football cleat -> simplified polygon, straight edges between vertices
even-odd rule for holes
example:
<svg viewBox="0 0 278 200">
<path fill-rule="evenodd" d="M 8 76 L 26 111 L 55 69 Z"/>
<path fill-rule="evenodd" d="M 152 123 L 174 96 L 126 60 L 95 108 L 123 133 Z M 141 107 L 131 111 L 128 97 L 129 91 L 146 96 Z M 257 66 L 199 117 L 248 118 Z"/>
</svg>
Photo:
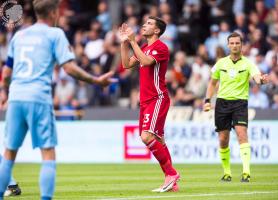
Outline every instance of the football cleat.
<svg viewBox="0 0 278 200">
<path fill-rule="evenodd" d="M 171 175 L 166 176 L 164 184 L 161 189 L 160 192 L 167 192 L 173 189 L 173 188 L 176 182 L 177 183 L 180 179 L 180 175 L 177 173 L 176 175 L 170 176 Z"/>
<path fill-rule="evenodd" d="M 177 183 L 176 182 L 173 186 L 173 188 L 167 192 L 178 192 L 179 191 L 179 187 Z M 161 190 L 163 186 L 160 187 L 152 190 L 152 192 L 157 192 L 158 194 Z"/>
<path fill-rule="evenodd" d="M 241 182 L 250 182 L 250 178 L 251 178 L 249 174 L 245 173 L 243 173 L 241 178 Z"/>
<path fill-rule="evenodd" d="M 227 174 L 223 174 L 225 175 L 221 178 L 221 181 L 226 182 L 231 182 L 232 180 L 232 179 L 231 175 Z"/>
<path fill-rule="evenodd" d="M 14 185 L 10 185 L 8 186 L 6 192 L 5 190 L 4 196 L 17 196 L 21 194 L 21 190 L 18 184 Z"/>
</svg>

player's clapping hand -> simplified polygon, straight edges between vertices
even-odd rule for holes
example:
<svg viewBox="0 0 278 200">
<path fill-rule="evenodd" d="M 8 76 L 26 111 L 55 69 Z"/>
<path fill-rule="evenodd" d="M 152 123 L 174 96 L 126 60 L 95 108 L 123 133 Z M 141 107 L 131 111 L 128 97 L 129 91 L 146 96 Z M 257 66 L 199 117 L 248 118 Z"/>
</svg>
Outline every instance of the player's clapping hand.
<svg viewBox="0 0 278 200">
<path fill-rule="evenodd" d="M 119 38 L 121 42 L 122 43 L 128 41 L 128 37 L 126 32 L 127 26 L 126 22 L 125 24 L 124 22 L 121 27 L 119 29 Z"/>
<path fill-rule="evenodd" d="M 134 31 L 131 27 L 127 26 L 125 32 L 127 36 L 129 41 L 136 41 L 135 36 L 135 35 Z"/>
<path fill-rule="evenodd" d="M 114 75 L 114 72 L 110 71 L 111 72 L 108 72 L 104 74 L 97 78 L 96 83 L 104 87 L 109 85 L 109 84 L 118 82 L 118 79 L 114 78 L 111 77 Z"/>
</svg>

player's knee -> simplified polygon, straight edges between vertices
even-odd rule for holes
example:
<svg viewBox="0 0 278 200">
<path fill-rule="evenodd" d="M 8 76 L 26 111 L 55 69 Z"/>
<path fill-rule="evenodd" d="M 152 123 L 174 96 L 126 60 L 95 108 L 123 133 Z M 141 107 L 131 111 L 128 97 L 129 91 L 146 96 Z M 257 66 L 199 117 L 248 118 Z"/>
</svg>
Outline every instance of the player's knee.
<svg viewBox="0 0 278 200">
<path fill-rule="evenodd" d="M 224 137 L 220 138 L 219 139 L 219 143 L 221 148 L 227 148 L 229 145 L 229 139 Z"/>
<path fill-rule="evenodd" d="M 55 152 L 55 148 L 41 148 L 42 159 L 45 160 L 55 160 L 56 158 Z"/>
<path fill-rule="evenodd" d="M 148 144 L 150 142 L 154 139 L 154 135 L 153 134 L 146 131 L 142 131 L 141 135 L 141 139 L 144 144 Z"/>
</svg>

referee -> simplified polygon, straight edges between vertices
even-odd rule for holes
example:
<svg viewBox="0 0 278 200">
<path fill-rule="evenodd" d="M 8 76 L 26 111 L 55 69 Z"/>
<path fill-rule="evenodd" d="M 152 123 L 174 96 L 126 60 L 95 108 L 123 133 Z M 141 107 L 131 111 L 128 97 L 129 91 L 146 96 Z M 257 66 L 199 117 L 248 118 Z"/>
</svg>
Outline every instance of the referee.
<svg viewBox="0 0 278 200">
<path fill-rule="evenodd" d="M 211 104 L 210 100 L 216 88 L 218 80 L 220 82 L 217 97 L 215 109 L 215 124 L 216 130 L 219 134 L 219 140 L 220 146 L 219 153 L 224 171 L 224 175 L 220 180 L 228 182 L 232 180 L 232 177 L 230 165 L 230 155 L 229 140 L 231 128 L 234 128 L 240 145 L 240 156 L 243 163 L 243 170 L 241 178 L 241 182 L 250 182 L 250 160 L 251 154 L 250 145 L 248 141 L 247 129 L 248 125 L 248 104 L 249 82 L 251 76 L 257 84 L 263 84 L 268 83 L 269 80 L 268 75 L 262 75 L 257 67 L 249 60 L 245 57 L 241 55 L 242 43 L 242 36 L 235 32 L 229 35 L 227 39 L 230 52 L 229 56 L 219 59 L 212 69 L 211 79 L 207 89 L 205 102 L 203 107 L 204 111 L 209 111 L 211 108 Z"/>
</svg>

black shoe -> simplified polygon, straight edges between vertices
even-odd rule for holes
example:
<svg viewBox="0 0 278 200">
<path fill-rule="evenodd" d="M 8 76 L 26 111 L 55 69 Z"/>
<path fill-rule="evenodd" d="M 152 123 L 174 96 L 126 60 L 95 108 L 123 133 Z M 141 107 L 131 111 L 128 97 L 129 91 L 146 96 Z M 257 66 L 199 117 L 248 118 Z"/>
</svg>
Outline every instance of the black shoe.
<svg viewBox="0 0 278 200">
<path fill-rule="evenodd" d="M 226 182 L 231 182 L 232 180 L 232 179 L 231 175 L 227 174 L 225 174 L 221 179 L 221 181 Z"/>
<path fill-rule="evenodd" d="M 17 196 L 21 194 L 21 190 L 18 184 L 14 185 L 10 185 L 8 186 L 6 191 L 5 192 L 4 196 Z"/>
<path fill-rule="evenodd" d="M 249 174 L 243 173 L 241 178 L 241 182 L 250 182 L 250 178 L 251 178 Z"/>
</svg>

